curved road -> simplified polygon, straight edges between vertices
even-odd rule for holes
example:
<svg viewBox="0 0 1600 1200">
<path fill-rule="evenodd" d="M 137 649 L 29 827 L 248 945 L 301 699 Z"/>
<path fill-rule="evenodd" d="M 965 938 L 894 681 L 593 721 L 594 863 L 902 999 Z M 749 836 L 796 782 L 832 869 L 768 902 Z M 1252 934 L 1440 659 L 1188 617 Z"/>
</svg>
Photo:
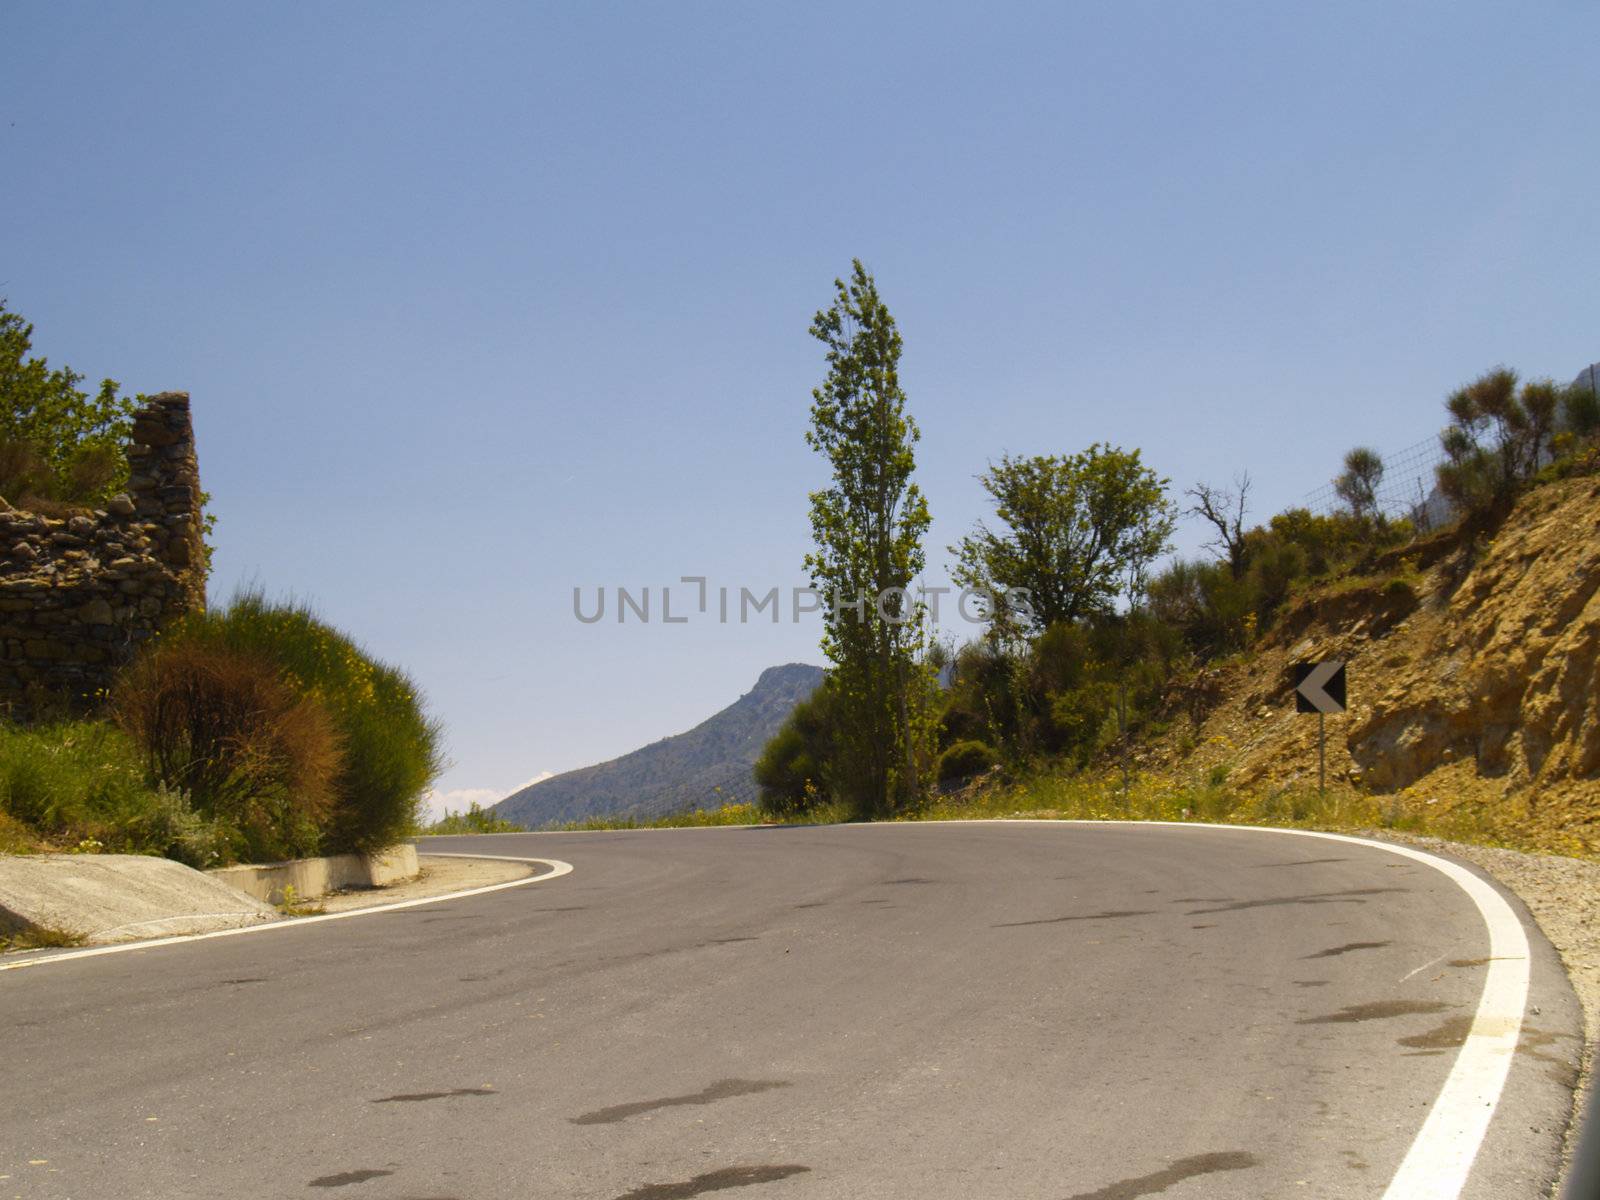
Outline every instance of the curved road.
<svg viewBox="0 0 1600 1200">
<path fill-rule="evenodd" d="M 989 823 L 651 831 L 430 839 L 424 849 L 559 859 L 575 869 L 561 879 L 367 916 L 0 971 L 0 1198 L 336 1197 L 340 1200 L 638 1200 L 844 1198 L 855 1200 L 1383 1197 L 1457 1062 L 1492 967 L 1484 918 L 1469 893 L 1435 868 L 1364 843 L 1203 827 Z M 1525 1024 L 1463 1197 L 1498 1200 L 1545 1196 L 1555 1172 L 1580 1048 L 1578 1007 L 1553 953 L 1513 901 L 1532 947 Z"/>
</svg>

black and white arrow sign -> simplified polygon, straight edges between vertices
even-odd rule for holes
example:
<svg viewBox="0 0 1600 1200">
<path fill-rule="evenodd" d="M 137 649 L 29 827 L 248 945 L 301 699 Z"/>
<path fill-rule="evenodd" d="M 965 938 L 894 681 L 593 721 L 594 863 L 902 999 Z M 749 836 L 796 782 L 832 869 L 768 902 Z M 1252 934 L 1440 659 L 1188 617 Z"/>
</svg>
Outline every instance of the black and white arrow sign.
<svg viewBox="0 0 1600 1200">
<path fill-rule="evenodd" d="M 1346 711 L 1347 692 L 1345 663 L 1341 661 L 1324 661 L 1315 663 L 1300 663 L 1295 666 L 1296 710 L 1303 713 L 1337 714 Z"/>
</svg>

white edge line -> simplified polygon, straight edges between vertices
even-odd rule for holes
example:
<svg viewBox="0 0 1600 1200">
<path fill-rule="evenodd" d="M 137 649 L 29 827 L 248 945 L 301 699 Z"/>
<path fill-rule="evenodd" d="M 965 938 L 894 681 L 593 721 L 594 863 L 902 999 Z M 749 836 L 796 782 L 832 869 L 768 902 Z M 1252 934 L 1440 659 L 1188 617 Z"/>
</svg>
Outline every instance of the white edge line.
<svg viewBox="0 0 1600 1200">
<path fill-rule="evenodd" d="M 144 950 L 160 946 L 303 927 L 324 922 L 354 918 L 469 897 L 542 882 L 563 876 L 573 871 L 572 865 L 557 859 L 463 854 L 437 854 L 433 857 L 476 858 L 544 865 L 552 868 L 543 874 L 459 891 L 331 913 L 266 922 L 254 925 L 187 935 L 177 935 L 67 952 L 0 964 L 0 972 L 23 969 L 48 964 Z"/>
<path fill-rule="evenodd" d="M 1438 1097 L 1383 1195 L 1383 1200 L 1456 1200 L 1464 1188 L 1504 1088 L 1521 1031 L 1530 985 L 1530 951 L 1525 929 L 1513 909 L 1493 886 L 1457 863 L 1410 847 L 1336 833 L 1291 828 L 1191 822 L 994 818 L 978 820 L 869 823 L 885 827 L 1004 824 L 1143 826 L 1269 833 L 1323 839 L 1374 848 L 1425 864 L 1445 874 L 1472 899 L 1487 929 L 1490 941 L 1488 970 L 1476 1014 Z M 545 863 L 553 869 L 544 875 L 444 895 L 264 925 L 106 947 L 0 965 L 1 971 L 168 944 L 287 928 L 454 899 L 552 879 L 571 872 L 573 866 L 560 860 L 441 853 L 437 856 L 493 858 L 508 861 Z"/>
<path fill-rule="evenodd" d="M 1523 923 L 1497 889 L 1475 873 L 1447 859 L 1406 846 L 1342 834 L 1289 828 L 1196 822 L 1005 819 L 930 823 L 1071 825 L 1152 826 L 1262 832 L 1324 839 L 1374 848 L 1426 864 L 1451 878 L 1473 901 L 1487 929 L 1490 941 L 1488 970 L 1474 1019 L 1442 1088 L 1381 1200 L 1457 1200 L 1465 1187 L 1504 1088 L 1520 1036 L 1530 988 L 1530 949 Z M 880 824 L 922 824 L 915 821 Z"/>
</svg>

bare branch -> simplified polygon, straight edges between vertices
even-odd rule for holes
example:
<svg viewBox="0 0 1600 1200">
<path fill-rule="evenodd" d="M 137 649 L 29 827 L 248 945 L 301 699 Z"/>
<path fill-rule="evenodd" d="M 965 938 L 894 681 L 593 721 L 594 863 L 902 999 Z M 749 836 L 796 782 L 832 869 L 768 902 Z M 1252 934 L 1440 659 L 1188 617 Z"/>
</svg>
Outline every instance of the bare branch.
<svg viewBox="0 0 1600 1200">
<path fill-rule="evenodd" d="M 1217 487 L 1201 482 L 1184 493 L 1195 502 L 1185 511 L 1211 524 L 1218 535 L 1205 546 L 1221 560 L 1227 563 L 1234 578 L 1241 578 L 1247 565 L 1247 549 L 1245 539 L 1245 520 L 1248 510 L 1248 495 L 1252 482 L 1247 471 L 1235 477 L 1233 489 Z"/>
</svg>

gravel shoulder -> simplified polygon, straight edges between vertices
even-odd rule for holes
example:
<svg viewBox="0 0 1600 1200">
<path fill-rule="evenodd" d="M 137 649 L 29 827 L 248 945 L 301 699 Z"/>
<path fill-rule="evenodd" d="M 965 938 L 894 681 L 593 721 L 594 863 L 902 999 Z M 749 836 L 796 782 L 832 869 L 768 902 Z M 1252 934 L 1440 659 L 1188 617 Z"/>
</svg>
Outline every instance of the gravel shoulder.
<svg viewBox="0 0 1600 1200">
<path fill-rule="evenodd" d="M 1384 831 L 1368 831 L 1364 834 L 1376 840 L 1402 843 L 1470 862 L 1481 868 L 1522 900 L 1560 957 L 1583 1011 L 1584 1041 L 1578 1088 L 1574 1092 L 1574 1118 L 1567 1135 L 1564 1158 L 1569 1164 L 1586 1098 L 1592 1088 L 1596 1044 L 1600 1037 L 1600 862 L 1447 841 L 1437 838 Z"/>
<path fill-rule="evenodd" d="M 332 913 L 374 907 L 398 902 L 444 895 L 448 893 L 523 879 L 539 870 L 536 864 L 487 859 L 453 857 L 422 854 L 418 858 L 421 871 L 416 879 L 381 888 L 353 889 L 329 895 L 315 902 L 322 912 Z"/>
</svg>

